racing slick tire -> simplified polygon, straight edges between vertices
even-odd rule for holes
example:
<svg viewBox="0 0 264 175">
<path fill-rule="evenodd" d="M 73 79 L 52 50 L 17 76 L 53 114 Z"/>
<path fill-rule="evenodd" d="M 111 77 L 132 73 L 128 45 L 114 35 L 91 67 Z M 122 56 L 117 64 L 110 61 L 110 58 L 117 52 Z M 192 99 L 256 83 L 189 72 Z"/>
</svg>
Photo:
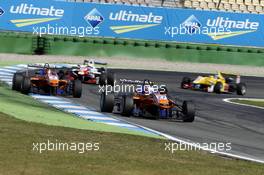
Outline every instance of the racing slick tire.
<svg viewBox="0 0 264 175">
<path fill-rule="evenodd" d="M 222 87 L 223 89 L 223 84 L 221 82 L 217 82 L 214 87 L 214 92 L 220 94 L 221 92 Z"/>
<path fill-rule="evenodd" d="M 115 73 L 111 72 L 104 72 L 100 75 L 99 80 L 99 85 L 102 86 L 107 85 L 114 86 L 115 81 L 116 81 L 115 77 Z"/>
<path fill-rule="evenodd" d="M 30 77 L 28 77 L 24 76 L 22 81 L 21 88 L 21 92 L 24 94 L 29 94 L 31 89 L 31 82 Z"/>
<path fill-rule="evenodd" d="M 73 97 L 76 98 L 81 98 L 82 94 L 82 82 L 79 80 L 74 80 L 73 85 Z"/>
<path fill-rule="evenodd" d="M 191 83 L 191 79 L 188 77 L 183 77 L 181 84 L 181 88 L 183 89 L 187 89 L 186 85 L 188 84 L 189 86 Z"/>
<path fill-rule="evenodd" d="M 16 73 L 13 75 L 12 86 L 12 90 L 21 91 L 22 82 L 23 80 L 23 76 L 20 74 Z"/>
<path fill-rule="evenodd" d="M 50 95 L 57 96 L 57 87 L 51 87 L 49 88 L 50 94 Z"/>
<path fill-rule="evenodd" d="M 188 101 L 184 101 L 182 105 L 182 112 L 184 116 L 183 117 L 183 122 L 193 122 L 195 118 L 195 107 L 193 103 L 194 102 Z"/>
<path fill-rule="evenodd" d="M 129 117 L 130 116 L 131 116 L 133 108 L 134 108 L 134 103 L 133 99 L 131 95 L 126 95 L 122 96 L 121 104 L 120 105 L 120 109 L 121 115 Z"/>
<path fill-rule="evenodd" d="M 107 83 L 106 82 L 107 78 L 106 73 L 102 73 L 99 78 L 99 85 L 102 86 L 106 85 Z"/>
<path fill-rule="evenodd" d="M 106 112 L 111 113 L 113 111 L 114 103 L 114 94 L 112 93 L 106 94 L 106 92 L 102 92 L 100 98 L 100 111 L 102 112 Z"/>
<path fill-rule="evenodd" d="M 98 72 L 104 73 L 105 72 L 105 68 L 103 67 L 99 68 L 98 67 Z"/>
<path fill-rule="evenodd" d="M 107 84 L 113 86 L 114 86 L 115 81 L 116 81 L 115 77 L 115 73 L 111 72 L 108 72 L 107 75 Z"/>
<path fill-rule="evenodd" d="M 237 85 L 237 95 L 245 95 L 246 93 L 246 84 L 244 83 L 240 83 L 238 84 Z"/>
</svg>

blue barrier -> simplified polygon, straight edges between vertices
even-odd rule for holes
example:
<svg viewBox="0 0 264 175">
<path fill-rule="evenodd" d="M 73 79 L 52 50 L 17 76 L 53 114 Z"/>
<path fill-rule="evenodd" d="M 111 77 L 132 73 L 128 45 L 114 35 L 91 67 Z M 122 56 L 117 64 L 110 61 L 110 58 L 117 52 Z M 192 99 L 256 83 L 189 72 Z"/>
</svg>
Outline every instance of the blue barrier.
<svg viewBox="0 0 264 175">
<path fill-rule="evenodd" d="M 177 42 L 200 43 L 228 45 L 243 46 L 249 46 L 264 47 L 264 31 L 263 24 L 264 15 L 250 14 L 244 14 L 209 11 L 203 11 L 187 9 L 172 9 L 135 6 L 88 3 L 80 3 L 53 1 L 54 2 L 46 1 L 24 0 L 0 0 L 0 29 L 5 30 L 29 32 L 40 35 L 48 34 L 61 35 L 77 35 L 81 37 L 88 36 L 97 37 L 95 36 L 104 37 L 123 38 L 147 40 L 172 41 Z"/>
</svg>

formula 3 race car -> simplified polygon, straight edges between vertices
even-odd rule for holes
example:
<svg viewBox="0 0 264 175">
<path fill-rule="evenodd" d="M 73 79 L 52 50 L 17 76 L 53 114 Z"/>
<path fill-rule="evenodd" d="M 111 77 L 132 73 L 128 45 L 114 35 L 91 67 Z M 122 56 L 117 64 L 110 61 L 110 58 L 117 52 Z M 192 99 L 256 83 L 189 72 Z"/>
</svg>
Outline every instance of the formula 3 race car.
<svg viewBox="0 0 264 175">
<path fill-rule="evenodd" d="M 130 93 L 122 92 L 116 93 L 112 92 L 108 93 L 106 91 L 101 93 L 100 106 L 101 112 L 111 112 L 123 115 L 124 116 L 149 117 L 156 119 L 168 119 L 181 120 L 184 122 L 193 122 L 195 118 L 195 109 L 194 104 L 190 101 L 185 101 L 180 105 L 176 103 L 176 100 L 172 100 L 168 95 L 168 91 L 165 87 L 161 88 L 156 88 L 156 91 L 153 87 L 153 83 L 148 80 L 144 80 L 143 82 L 135 81 L 135 84 L 138 84 L 142 90 Z"/>
<path fill-rule="evenodd" d="M 77 65 L 73 70 L 75 74 L 76 74 L 78 79 L 82 81 L 82 83 L 93 84 L 98 84 L 102 85 L 106 83 L 107 80 L 109 82 L 107 83 L 113 85 L 114 81 L 114 73 L 111 72 L 106 70 L 106 68 L 102 67 L 100 68 L 98 68 L 94 65 L 107 65 L 107 63 L 97 62 L 93 60 L 84 60 L 84 63 L 81 65 Z"/>
<path fill-rule="evenodd" d="M 80 98 L 82 94 L 82 84 L 80 80 L 75 80 L 71 73 L 72 73 L 70 69 L 64 68 L 51 67 L 47 62 L 44 66 L 39 64 L 29 65 L 27 69 L 22 71 L 16 72 L 13 77 L 13 82 L 12 89 L 18 91 L 22 92 L 24 94 L 35 93 L 39 94 L 52 95 L 56 96 L 57 95 L 73 96 L 75 98 Z"/>
<path fill-rule="evenodd" d="M 181 86 L 182 89 L 189 89 L 200 90 L 208 92 L 223 93 L 231 93 L 235 92 L 239 95 L 245 95 L 246 93 L 246 84 L 241 82 L 240 80 L 240 76 L 239 75 L 227 74 L 220 72 L 219 71 L 216 75 L 206 76 L 199 76 L 195 79 L 193 81 L 190 77 L 185 77 L 182 79 Z"/>
</svg>

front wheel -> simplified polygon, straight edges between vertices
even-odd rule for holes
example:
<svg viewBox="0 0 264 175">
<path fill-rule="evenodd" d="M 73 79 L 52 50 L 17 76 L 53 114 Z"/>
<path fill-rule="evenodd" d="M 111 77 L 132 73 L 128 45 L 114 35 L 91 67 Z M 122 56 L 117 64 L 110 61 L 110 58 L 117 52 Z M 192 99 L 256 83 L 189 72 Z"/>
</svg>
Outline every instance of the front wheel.
<svg viewBox="0 0 264 175">
<path fill-rule="evenodd" d="M 237 94 L 240 95 L 245 95 L 246 93 L 246 87 L 245 83 L 241 83 L 237 84 Z"/>
<path fill-rule="evenodd" d="M 13 76 L 12 85 L 12 90 L 21 91 L 22 86 L 23 76 L 20 74 L 15 73 Z"/>
<path fill-rule="evenodd" d="M 82 94 L 82 82 L 79 80 L 74 80 L 73 87 L 73 97 L 76 98 L 81 98 Z"/>
<path fill-rule="evenodd" d="M 182 112 L 184 116 L 183 117 L 183 122 L 193 122 L 195 118 L 195 107 L 193 103 L 194 102 L 188 101 L 184 101 L 182 107 Z"/>
<path fill-rule="evenodd" d="M 182 80 L 181 84 L 181 88 L 184 89 L 188 89 L 188 87 L 189 87 L 191 83 L 191 79 L 188 77 L 184 77 Z"/>
<path fill-rule="evenodd" d="M 221 82 L 217 82 L 214 87 L 214 92 L 220 94 L 221 92 L 222 87 L 223 89 L 223 84 Z"/>
<path fill-rule="evenodd" d="M 21 89 L 21 92 L 24 94 L 29 94 L 31 89 L 31 81 L 29 77 L 23 77 Z"/>
</svg>

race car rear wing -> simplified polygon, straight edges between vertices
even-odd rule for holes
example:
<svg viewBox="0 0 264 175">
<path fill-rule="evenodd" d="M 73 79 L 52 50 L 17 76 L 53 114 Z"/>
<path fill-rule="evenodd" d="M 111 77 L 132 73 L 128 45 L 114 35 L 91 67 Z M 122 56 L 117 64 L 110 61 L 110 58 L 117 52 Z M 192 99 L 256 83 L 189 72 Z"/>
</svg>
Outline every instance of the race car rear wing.
<svg viewBox="0 0 264 175">
<path fill-rule="evenodd" d="M 56 66 L 48 63 L 35 63 L 33 64 L 28 64 L 27 67 L 30 68 L 56 68 Z"/>
<path fill-rule="evenodd" d="M 57 69 L 71 69 L 76 67 L 78 67 L 73 65 L 67 64 L 57 64 L 41 63 L 35 63 L 33 64 L 28 64 L 27 67 L 30 68 L 42 68 Z"/>
<path fill-rule="evenodd" d="M 108 63 L 104 62 L 95 61 L 94 63 L 98 65 L 108 65 L 106 64 Z"/>
<path fill-rule="evenodd" d="M 93 63 L 97 65 L 107 65 L 107 63 L 106 62 L 102 62 L 95 60 L 93 60 Z M 84 60 L 84 62 L 89 62 L 91 60 Z"/>
<path fill-rule="evenodd" d="M 125 84 L 136 84 L 134 85 L 143 84 L 145 83 L 146 84 L 154 84 L 154 82 L 150 81 L 146 79 L 147 80 L 136 80 L 124 79 L 120 79 L 120 83 Z"/>
<path fill-rule="evenodd" d="M 120 79 L 120 83 L 125 84 L 143 84 L 143 81 L 139 80 L 134 80 L 124 79 Z"/>
</svg>

